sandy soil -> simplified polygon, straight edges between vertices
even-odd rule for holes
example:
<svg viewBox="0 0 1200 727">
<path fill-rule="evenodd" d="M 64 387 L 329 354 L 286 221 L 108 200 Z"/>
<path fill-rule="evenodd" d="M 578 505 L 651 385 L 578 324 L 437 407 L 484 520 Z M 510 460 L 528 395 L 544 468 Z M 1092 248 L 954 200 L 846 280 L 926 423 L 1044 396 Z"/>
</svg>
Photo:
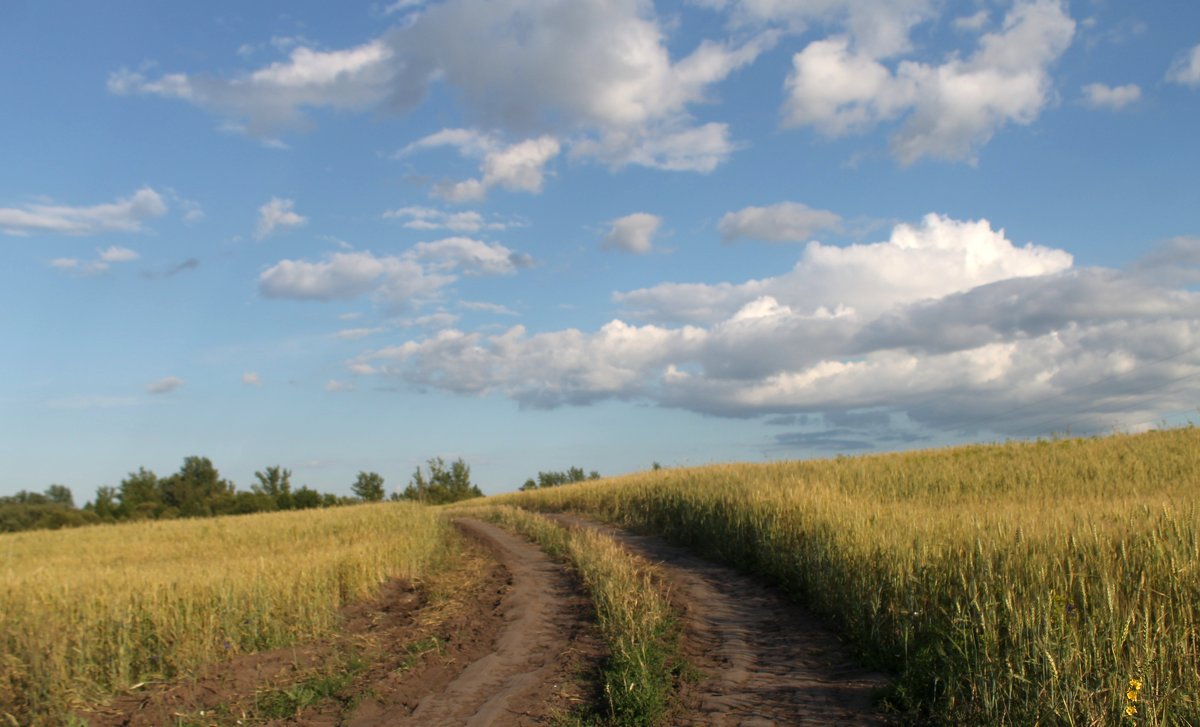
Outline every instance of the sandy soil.
<svg viewBox="0 0 1200 727">
<path fill-rule="evenodd" d="M 703 672 L 703 679 L 685 693 L 686 712 L 675 723 L 681 725 L 741 725 L 752 727 L 775 725 L 878 725 L 887 723 L 874 704 L 874 696 L 888 684 L 885 676 L 864 670 L 821 620 L 799 608 L 751 578 L 654 538 L 636 535 L 564 513 L 553 517 L 564 525 L 600 529 L 613 536 L 629 550 L 663 567 L 671 586 L 673 598 L 684 614 L 684 652 L 689 661 Z"/>
</svg>

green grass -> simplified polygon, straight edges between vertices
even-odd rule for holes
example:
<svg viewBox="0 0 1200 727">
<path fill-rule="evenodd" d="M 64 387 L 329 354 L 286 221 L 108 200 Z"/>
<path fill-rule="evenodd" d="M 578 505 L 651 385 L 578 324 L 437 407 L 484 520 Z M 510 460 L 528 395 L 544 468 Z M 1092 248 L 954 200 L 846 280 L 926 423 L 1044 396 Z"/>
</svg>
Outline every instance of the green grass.
<svg viewBox="0 0 1200 727">
<path fill-rule="evenodd" d="M 659 534 L 773 582 L 797 600 L 826 615 L 870 663 L 897 675 L 889 702 L 900 718 L 916 724 L 1063 725 L 1125 724 L 1134 725 L 1200 724 L 1200 431 L 1189 428 L 1130 436 L 1017 443 L 821 461 L 719 466 L 652 472 L 495 498 L 498 502 L 538 510 L 579 510 L 596 518 Z M 1143 685 L 1129 699 L 1130 679 Z"/>
<path fill-rule="evenodd" d="M 548 553 L 566 559 L 578 573 L 595 607 L 600 632 L 611 652 L 602 668 L 604 710 L 598 715 L 603 723 L 622 726 L 648 726 L 662 723 L 675 707 L 676 686 L 683 664 L 678 651 L 678 632 L 676 619 L 654 569 L 649 563 L 629 553 L 610 537 L 596 531 L 563 527 L 546 518 L 514 508 L 486 506 L 460 509 L 456 512 L 492 521 L 532 540 Z M 578 715 L 580 721 L 589 722 L 589 715 Z"/>
</svg>

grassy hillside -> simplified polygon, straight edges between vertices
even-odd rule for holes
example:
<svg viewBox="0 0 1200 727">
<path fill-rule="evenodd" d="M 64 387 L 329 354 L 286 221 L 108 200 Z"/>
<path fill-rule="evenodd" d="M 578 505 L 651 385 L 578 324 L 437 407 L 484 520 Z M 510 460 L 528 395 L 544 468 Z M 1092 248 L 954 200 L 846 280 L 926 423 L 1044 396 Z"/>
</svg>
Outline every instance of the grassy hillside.
<svg viewBox="0 0 1200 727">
<path fill-rule="evenodd" d="M 215 662 L 234 654 L 271 648 L 319 637 L 336 626 L 339 606 L 371 594 L 388 576 L 415 578 L 440 564 L 449 546 L 450 528 L 431 508 L 404 503 L 356 506 L 331 510 L 264 514 L 204 520 L 149 522 L 55 532 L 33 532 L 0 536 L 0 723 L 63 725 L 71 705 L 103 699 L 113 691 L 139 682 L 170 677 L 199 664 Z"/>
<path fill-rule="evenodd" d="M 899 675 L 890 701 L 903 716 L 916 723 L 991 724 L 1200 724 L 1200 430 L 1190 428 L 1129 436 L 1022 443 L 818 461 L 665 470 L 505 496 L 501 502 L 537 510 L 578 510 L 609 521 L 660 534 L 776 582 L 796 598 L 823 613 L 873 662 Z"/>
</svg>

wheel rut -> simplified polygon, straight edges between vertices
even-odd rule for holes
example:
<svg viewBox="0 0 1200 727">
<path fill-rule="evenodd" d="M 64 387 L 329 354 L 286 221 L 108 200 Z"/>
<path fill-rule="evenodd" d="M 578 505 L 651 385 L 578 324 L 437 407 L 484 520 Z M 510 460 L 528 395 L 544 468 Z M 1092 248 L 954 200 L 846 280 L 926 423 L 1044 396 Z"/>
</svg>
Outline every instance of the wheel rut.
<svg viewBox="0 0 1200 727">
<path fill-rule="evenodd" d="M 659 565 L 665 572 L 676 603 L 683 611 L 685 656 L 704 673 L 699 683 L 685 692 L 686 713 L 678 717 L 674 724 L 759 727 L 774 725 L 883 725 L 887 722 L 874 704 L 875 695 L 888 684 L 886 676 L 864 669 L 822 621 L 751 578 L 653 537 L 637 535 L 574 515 L 560 514 L 551 517 L 564 525 L 602 530 L 635 554 Z"/>
<path fill-rule="evenodd" d="M 575 586 L 566 571 L 534 545 L 494 525 L 463 517 L 454 521 L 459 530 L 485 544 L 511 574 L 511 586 L 496 606 L 505 623 L 492 652 L 468 665 L 456 678 L 423 698 L 410 713 L 385 715 L 380 723 L 429 727 L 471 727 L 546 724 L 552 721 L 565 684 L 575 677 L 571 665 L 574 636 L 590 628 L 586 621 L 587 612 L 580 605 Z"/>
</svg>

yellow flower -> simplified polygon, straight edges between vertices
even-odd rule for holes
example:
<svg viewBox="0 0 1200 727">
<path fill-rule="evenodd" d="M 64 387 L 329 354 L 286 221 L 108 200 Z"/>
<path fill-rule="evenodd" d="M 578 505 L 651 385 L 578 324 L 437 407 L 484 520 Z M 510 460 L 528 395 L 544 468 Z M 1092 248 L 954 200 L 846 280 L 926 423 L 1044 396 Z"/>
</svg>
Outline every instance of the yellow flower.
<svg viewBox="0 0 1200 727">
<path fill-rule="evenodd" d="M 1125 709 L 1125 716 L 1131 716 L 1136 715 L 1137 711 L 1136 707 L 1132 705 L 1128 705 Z"/>
<path fill-rule="evenodd" d="M 1131 689 L 1135 690 L 1139 690 L 1143 687 L 1143 682 L 1137 678 L 1133 678 L 1129 680 L 1129 685 Z"/>
<path fill-rule="evenodd" d="M 1139 697 L 1137 690 L 1129 690 L 1126 694 L 1127 700 L 1131 702 L 1137 702 Z"/>
</svg>

